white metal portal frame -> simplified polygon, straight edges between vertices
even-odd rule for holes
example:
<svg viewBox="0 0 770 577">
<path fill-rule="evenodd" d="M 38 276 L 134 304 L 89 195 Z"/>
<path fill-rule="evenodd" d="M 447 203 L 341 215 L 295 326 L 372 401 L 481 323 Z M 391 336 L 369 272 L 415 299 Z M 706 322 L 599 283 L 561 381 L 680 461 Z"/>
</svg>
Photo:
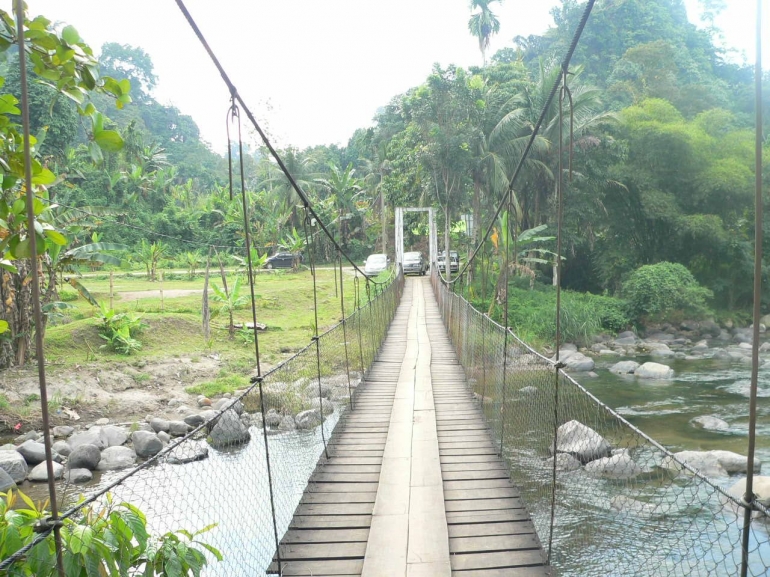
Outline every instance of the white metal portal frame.
<svg viewBox="0 0 770 577">
<path fill-rule="evenodd" d="M 413 208 L 395 207 L 395 233 L 396 265 L 403 266 L 404 248 L 403 220 L 405 212 L 427 212 L 429 220 L 429 261 L 431 266 L 437 261 L 438 255 L 437 232 L 435 217 L 435 208 Z"/>
</svg>

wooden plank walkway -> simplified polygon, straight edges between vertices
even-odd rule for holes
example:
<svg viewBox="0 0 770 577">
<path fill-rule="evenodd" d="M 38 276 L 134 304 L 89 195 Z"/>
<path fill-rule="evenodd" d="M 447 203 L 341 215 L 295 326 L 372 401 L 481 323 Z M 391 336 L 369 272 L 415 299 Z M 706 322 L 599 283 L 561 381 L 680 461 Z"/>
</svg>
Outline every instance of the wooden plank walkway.
<svg viewBox="0 0 770 577">
<path fill-rule="evenodd" d="M 280 544 L 281 574 L 285 576 L 444 577 L 450 575 L 469 577 L 536 577 L 550 575 L 538 537 L 488 433 L 481 413 L 474 403 L 442 323 L 438 308 L 427 279 L 410 278 L 385 342 L 356 398 L 356 406 L 329 441 L 329 458 L 321 458 Z M 278 573 L 278 566 L 274 559 L 267 573 Z"/>
</svg>

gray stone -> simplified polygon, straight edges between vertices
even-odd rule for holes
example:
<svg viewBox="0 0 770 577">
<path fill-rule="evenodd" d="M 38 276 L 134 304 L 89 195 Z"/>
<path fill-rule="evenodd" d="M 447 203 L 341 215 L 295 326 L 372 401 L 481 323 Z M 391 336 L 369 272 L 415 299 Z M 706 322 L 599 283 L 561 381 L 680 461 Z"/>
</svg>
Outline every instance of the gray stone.
<svg viewBox="0 0 770 577">
<path fill-rule="evenodd" d="M 235 413 L 239 415 L 243 413 L 244 409 L 243 404 L 238 400 L 223 398 L 215 402 L 212 409 L 219 411 L 223 411 L 229 409 L 235 410 Z"/>
<path fill-rule="evenodd" d="M 186 405 L 181 405 L 175 409 L 175 412 L 180 415 L 185 416 L 195 413 L 194 409 Z"/>
<path fill-rule="evenodd" d="M 620 337 L 616 338 L 613 342 L 616 346 L 625 346 L 634 345 L 637 340 L 635 336 L 630 336 L 628 337 Z"/>
<path fill-rule="evenodd" d="M 150 421 L 150 425 L 156 433 L 163 431 L 168 433 L 170 424 L 168 420 L 157 418 L 152 418 Z"/>
<path fill-rule="evenodd" d="M 154 456 L 162 450 L 163 444 L 157 434 L 145 431 L 135 431 L 131 438 L 135 452 L 139 457 L 148 458 Z"/>
<path fill-rule="evenodd" d="M 613 350 L 600 348 L 598 352 L 599 356 L 620 356 L 619 352 Z"/>
<path fill-rule="evenodd" d="M 123 446 L 114 446 L 106 448 L 102 453 L 100 461 L 96 469 L 101 471 L 121 469 L 131 467 L 136 464 L 136 452 L 131 448 Z"/>
<path fill-rule="evenodd" d="M 24 458 L 28 465 L 36 465 L 45 461 L 46 457 L 45 448 L 44 444 L 36 441 L 28 440 L 23 443 L 16 449 Z"/>
<path fill-rule="evenodd" d="M 74 468 L 72 469 L 68 469 L 64 474 L 64 480 L 70 483 L 79 484 L 90 482 L 92 480 L 93 476 L 90 470 L 83 468 Z"/>
<path fill-rule="evenodd" d="M 195 428 L 205 423 L 206 419 L 199 414 L 192 414 L 184 418 L 184 422 L 191 427 Z"/>
<path fill-rule="evenodd" d="M 647 341 L 643 343 L 642 348 L 651 353 L 658 351 L 663 352 L 669 352 L 670 348 L 667 344 L 663 342 L 653 341 Z"/>
<path fill-rule="evenodd" d="M 726 476 L 730 474 L 741 473 L 745 474 L 747 470 L 747 457 L 729 451 L 717 450 L 710 451 L 681 451 L 674 454 L 674 458 L 686 463 L 706 476 Z M 681 471 L 682 467 L 668 456 L 662 463 L 662 467 Z M 761 462 L 755 458 L 755 471 L 759 472 L 761 468 Z"/>
<path fill-rule="evenodd" d="M 680 329 L 686 331 L 696 331 L 700 329 L 700 323 L 696 321 L 689 320 L 685 320 L 680 323 Z"/>
<path fill-rule="evenodd" d="M 186 435 L 190 431 L 188 424 L 182 421 L 170 421 L 169 426 L 168 433 L 173 437 L 181 437 Z"/>
<path fill-rule="evenodd" d="M 11 477 L 4 469 L 0 468 L 0 492 L 4 492 L 10 489 L 16 488 L 16 483 Z"/>
<path fill-rule="evenodd" d="M 732 358 L 728 351 L 722 348 L 717 348 L 713 350 L 712 358 L 722 360 L 731 360 Z"/>
<path fill-rule="evenodd" d="M 320 400 L 317 398 L 313 398 L 310 402 L 311 409 L 318 409 L 322 407 L 322 411 L 325 416 L 334 412 L 334 404 L 326 398 Z"/>
<path fill-rule="evenodd" d="M 656 332 L 646 337 L 646 345 L 653 341 L 661 343 L 666 343 L 674 340 L 675 336 L 671 334 L 663 332 Z"/>
<path fill-rule="evenodd" d="M 595 364 L 594 360 L 581 353 L 574 353 L 566 359 L 565 363 L 567 371 L 574 372 L 586 372 L 594 370 Z"/>
<path fill-rule="evenodd" d="M 708 350 L 708 342 L 705 340 L 701 340 L 695 344 L 691 350 L 694 352 L 703 352 L 707 350 Z"/>
<path fill-rule="evenodd" d="M 157 433 L 157 437 L 161 440 L 162 443 L 166 444 L 170 442 L 171 440 L 171 436 L 166 432 L 162 431 Z"/>
<path fill-rule="evenodd" d="M 632 331 L 626 331 L 619 333 L 617 336 L 618 339 L 627 338 L 637 338 L 636 334 Z"/>
<path fill-rule="evenodd" d="M 74 448 L 68 459 L 68 467 L 72 469 L 77 468 L 84 468 L 90 470 L 95 470 L 97 467 L 101 458 L 101 454 L 99 449 L 96 445 L 86 444 Z"/>
<path fill-rule="evenodd" d="M 518 392 L 527 395 L 537 394 L 538 390 L 535 386 L 530 385 L 520 388 Z"/>
<path fill-rule="evenodd" d="M 55 426 L 52 431 L 54 437 L 64 438 L 68 437 L 74 433 L 74 428 L 70 426 Z"/>
<path fill-rule="evenodd" d="M 634 373 L 638 377 L 646 379 L 672 379 L 675 371 L 666 365 L 651 362 L 647 362 L 637 368 Z"/>
<path fill-rule="evenodd" d="M 58 441 L 54 442 L 52 446 L 52 450 L 58 454 L 64 457 L 68 457 L 71 453 L 72 449 L 68 443 L 62 439 Z"/>
<path fill-rule="evenodd" d="M 600 435 L 592 429 L 575 420 L 572 420 L 560 426 L 557 431 L 557 443 L 556 447 L 557 453 L 567 453 L 584 463 L 610 455 L 611 448 L 608 442 Z"/>
<path fill-rule="evenodd" d="M 559 453 L 555 456 L 556 462 L 556 469 L 559 471 L 573 471 L 581 468 L 581 464 L 580 461 L 570 454 L 564 453 Z M 554 456 L 546 460 L 546 467 L 549 469 L 553 467 L 553 462 Z"/>
<path fill-rule="evenodd" d="M 28 479 L 33 482 L 44 482 L 48 481 L 47 463 L 40 463 L 31 470 L 29 474 Z M 61 479 L 64 471 L 64 466 L 58 463 L 54 462 L 52 464 L 54 479 Z"/>
<path fill-rule="evenodd" d="M 267 426 L 272 427 L 277 427 L 281 422 L 281 415 L 277 413 L 276 409 L 269 409 L 266 415 L 264 420 Z"/>
<path fill-rule="evenodd" d="M 318 409 L 312 409 L 301 412 L 295 418 L 297 428 L 306 430 L 315 428 L 324 422 Z"/>
<path fill-rule="evenodd" d="M 198 415 L 204 419 L 204 422 L 208 422 L 218 416 L 219 412 L 214 410 L 208 409 L 210 410 L 205 410 L 200 412 Z"/>
<path fill-rule="evenodd" d="M 112 425 L 101 426 L 100 435 L 106 447 L 119 446 L 124 444 L 128 439 L 128 434 L 126 429 Z"/>
<path fill-rule="evenodd" d="M 184 405 L 186 401 L 186 399 L 180 398 L 174 398 L 169 400 L 168 405 L 170 409 Z"/>
<path fill-rule="evenodd" d="M 661 349 L 651 350 L 650 355 L 655 358 L 671 358 L 676 356 L 676 353 L 670 349 L 666 350 Z"/>
<path fill-rule="evenodd" d="M 625 496 L 620 495 L 612 498 L 610 502 L 610 505 L 612 509 L 620 511 L 630 511 L 639 514 L 649 515 L 655 513 L 655 506 L 651 504 L 636 500 Z"/>
<path fill-rule="evenodd" d="M 96 421 L 95 422 L 94 424 L 98 426 L 103 426 L 108 425 L 110 421 L 109 418 L 104 417 L 106 418 L 101 418 Z"/>
<path fill-rule="evenodd" d="M 210 434 L 211 444 L 216 448 L 221 448 L 246 442 L 250 439 L 250 434 L 247 428 L 241 422 L 238 415 L 232 411 L 225 411 L 218 419 L 212 429 Z"/>
<path fill-rule="evenodd" d="M 725 421 L 716 417 L 708 415 L 706 415 L 693 418 L 689 423 L 697 428 L 701 428 L 706 430 L 721 431 L 725 431 L 729 429 L 729 424 Z"/>
<path fill-rule="evenodd" d="M 23 456 L 16 451 L 0 451 L 0 469 L 3 469 L 16 483 L 20 483 L 26 478 L 28 470 L 27 464 Z"/>
<path fill-rule="evenodd" d="M 197 398 L 198 407 L 199 406 L 200 408 L 207 407 L 211 407 L 212 405 L 212 401 L 206 397 L 202 395 Z"/>
<path fill-rule="evenodd" d="M 208 458 L 209 452 L 208 447 L 205 443 L 193 442 L 185 442 L 174 449 L 167 459 L 167 462 L 171 464 L 178 465 L 189 463 L 202 460 Z"/>
<path fill-rule="evenodd" d="M 294 418 L 290 415 L 285 415 L 282 419 L 278 427 L 279 431 L 292 431 L 296 429 L 296 424 Z"/>
<path fill-rule="evenodd" d="M 92 427 L 90 430 L 72 435 L 68 440 L 68 442 L 73 450 L 83 445 L 94 445 L 100 450 L 106 448 L 106 444 L 100 434 L 100 427 Z"/>
<path fill-rule="evenodd" d="M 765 342 L 761 344 L 759 348 L 759 351 L 764 353 L 770 351 L 770 342 Z"/>
<path fill-rule="evenodd" d="M 752 492 L 756 496 L 759 503 L 766 507 L 770 507 L 770 477 L 766 476 L 761 476 L 755 475 L 753 478 Z M 729 488 L 727 493 L 739 500 L 745 498 L 747 478 L 743 478 L 738 481 Z M 756 518 L 766 519 L 765 515 L 759 511 L 755 511 L 751 515 Z"/>
<path fill-rule="evenodd" d="M 612 479 L 630 479 L 635 477 L 643 472 L 642 468 L 626 453 L 621 453 L 616 455 L 592 461 L 585 465 L 585 469 L 587 473 L 593 476 Z"/>
<path fill-rule="evenodd" d="M 609 370 L 611 372 L 617 374 L 633 374 L 640 365 L 638 362 L 632 361 L 622 361 L 613 365 Z"/>
</svg>

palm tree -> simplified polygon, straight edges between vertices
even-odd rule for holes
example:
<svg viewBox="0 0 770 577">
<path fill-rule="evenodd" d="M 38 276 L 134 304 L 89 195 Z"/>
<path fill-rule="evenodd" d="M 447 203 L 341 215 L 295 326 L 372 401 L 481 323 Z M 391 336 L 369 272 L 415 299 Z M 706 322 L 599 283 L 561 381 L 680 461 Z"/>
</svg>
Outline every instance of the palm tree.
<svg viewBox="0 0 770 577">
<path fill-rule="evenodd" d="M 222 289 L 215 284 L 212 285 L 214 293 L 211 298 L 215 302 L 221 306 L 215 313 L 216 315 L 223 314 L 228 314 L 229 318 L 229 323 L 228 330 L 230 340 L 234 335 L 234 321 L 233 314 L 235 310 L 249 302 L 249 297 L 245 295 L 240 294 L 242 283 L 242 279 L 239 275 L 235 281 L 232 290 Z"/>
<path fill-rule="evenodd" d="M 317 183 L 328 193 L 329 198 L 333 198 L 339 215 L 340 239 L 341 244 L 345 244 L 347 240 L 348 221 L 360 213 L 359 203 L 355 199 L 362 194 L 362 183 L 355 175 L 355 170 L 350 163 L 344 170 L 330 162 L 330 175 L 324 179 L 315 179 Z"/>
<path fill-rule="evenodd" d="M 486 67 L 486 50 L 489 48 L 491 36 L 500 32 L 500 23 L 496 16 L 490 9 L 490 5 L 495 2 L 502 2 L 502 0 L 471 0 L 470 5 L 471 10 L 480 9 L 480 12 L 473 13 L 468 23 L 469 32 L 479 40 L 479 48 L 482 54 L 483 62 L 483 66 Z"/>
</svg>

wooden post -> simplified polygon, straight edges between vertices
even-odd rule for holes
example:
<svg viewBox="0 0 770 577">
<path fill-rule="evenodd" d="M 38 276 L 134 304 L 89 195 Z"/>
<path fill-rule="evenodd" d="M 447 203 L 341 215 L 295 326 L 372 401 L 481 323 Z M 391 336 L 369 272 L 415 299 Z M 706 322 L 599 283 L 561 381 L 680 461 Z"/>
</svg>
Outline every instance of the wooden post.
<svg viewBox="0 0 770 577">
<path fill-rule="evenodd" d="M 210 313 L 208 297 L 208 291 L 211 257 L 211 249 L 210 247 L 207 259 L 205 276 L 202 303 L 202 317 L 204 340 L 208 343 L 210 336 Z"/>
<path fill-rule="evenodd" d="M 109 304 L 110 310 L 114 310 L 113 302 L 114 294 L 113 271 L 110 271 L 109 276 Z"/>
<path fill-rule="evenodd" d="M 161 313 L 165 312 L 164 311 L 164 300 L 163 283 L 164 273 L 161 269 L 160 274 L 160 289 L 161 309 Z"/>
</svg>

